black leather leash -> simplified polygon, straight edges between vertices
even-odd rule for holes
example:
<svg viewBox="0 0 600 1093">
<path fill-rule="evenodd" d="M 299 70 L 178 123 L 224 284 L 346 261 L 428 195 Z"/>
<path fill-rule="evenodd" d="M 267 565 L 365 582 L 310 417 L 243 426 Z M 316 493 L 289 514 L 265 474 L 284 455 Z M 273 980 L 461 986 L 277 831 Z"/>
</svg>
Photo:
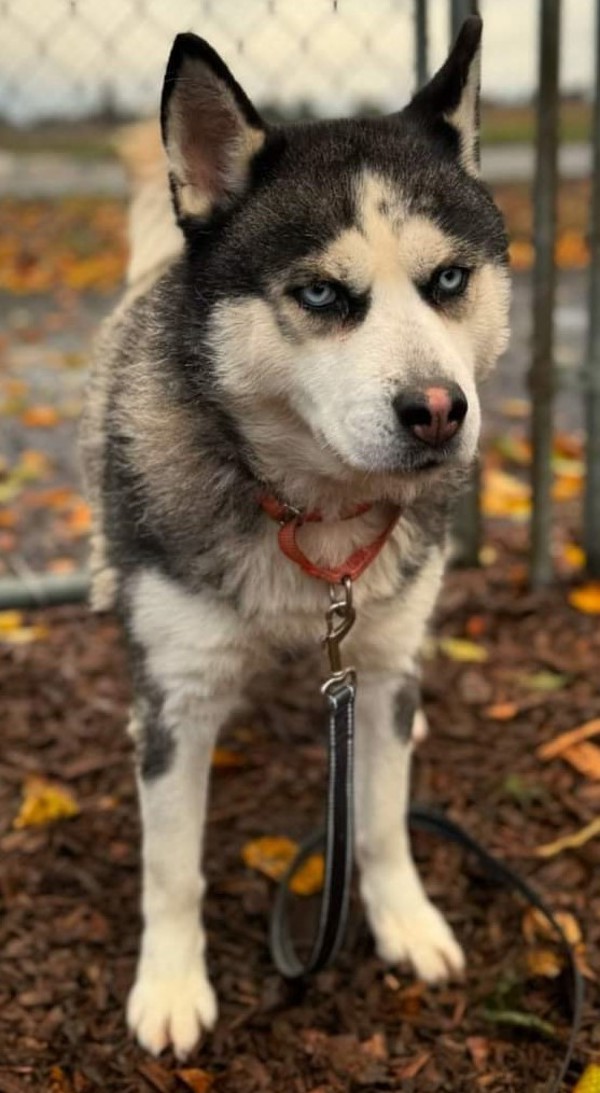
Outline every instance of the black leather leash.
<svg viewBox="0 0 600 1093">
<path fill-rule="evenodd" d="M 333 673 L 322 689 L 328 705 L 328 793 L 326 826 L 303 843 L 297 856 L 282 878 L 277 891 L 270 926 L 270 945 L 272 958 L 281 975 L 290 980 L 303 978 L 324 968 L 333 960 L 342 942 L 347 921 L 352 874 L 353 850 L 353 789 L 354 715 L 356 682 L 354 670 L 341 668 L 339 644 L 354 622 L 351 587 L 348 581 L 342 601 L 334 598 L 327 615 L 328 631 L 325 639 Z M 480 845 L 475 839 L 441 812 L 416 804 L 408 814 L 411 827 L 448 839 L 474 855 L 493 880 L 517 893 L 543 914 L 554 930 L 565 957 L 571 985 L 571 1031 L 558 1076 L 547 1086 L 547 1093 L 558 1093 L 571 1064 L 581 1023 L 584 994 L 584 985 L 572 948 L 551 909 L 535 890 L 515 872 Z M 325 875 L 316 935 L 308 960 L 300 960 L 290 932 L 288 917 L 289 887 L 291 879 L 311 854 L 324 847 Z"/>
</svg>

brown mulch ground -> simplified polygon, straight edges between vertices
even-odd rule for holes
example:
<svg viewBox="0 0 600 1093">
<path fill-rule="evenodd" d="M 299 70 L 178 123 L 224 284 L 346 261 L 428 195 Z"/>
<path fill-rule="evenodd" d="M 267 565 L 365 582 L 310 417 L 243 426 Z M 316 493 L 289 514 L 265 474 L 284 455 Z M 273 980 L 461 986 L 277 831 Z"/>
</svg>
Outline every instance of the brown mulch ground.
<svg viewBox="0 0 600 1093">
<path fill-rule="evenodd" d="M 430 892 L 445 910 L 470 956 L 465 985 L 426 990 L 398 971 L 391 975 L 373 955 L 369 936 L 355 905 L 346 946 L 334 969 L 320 974 L 305 992 L 283 985 L 270 964 L 266 938 L 273 883 L 245 869 L 239 854 L 246 840 L 264 834 L 306 835 L 319 820 L 326 760 L 317 716 L 307 718 L 302 696 L 309 686 L 298 669 L 298 703 L 278 708 L 268 700 L 224 741 L 244 758 L 239 769 L 215 769 L 208 840 L 209 892 L 206 911 L 212 974 L 222 1002 L 217 1032 L 186 1066 L 213 1076 L 212 1093 L 337 1093 L 359 1091 L 537 1093 L 555 1072 L 568 1025 L 565 983 L 528 977 L 519 901 L 492 886 L 460 851 L 421 835 L 415 842 Z M 138 825 L 129 747 L 123 729 L 129 690 L 117 629 L 111 619 L 94 619 L 83 609 L 63 608 L 36 615 L 50 627 L 48 639 L 0 651 L 3 693 L 0 768 L 0 1091 L 186 1093 L 173 1058 L 152 1061 L 128 1040 L 123 1019 L 124 1002 L 133 973 L 139 925 Z M 444 807 L 492 850 L 511 862 L 561 909 L 572 911 L 582 925 L 590 967 L 600 974 L 600 839 L 543 863 L 533 854 L 538 845 L 581 827 L 599 813 L 600 783 L 586 780 L 559 759 L 544 765 L 533 753 L 539 743 L 600 714 L 598 621 L 568 607 L 564 587 L 535 597 L 519 586 L 514 565 L 506 560 L 485 572 L 452 574 L 438 618 L 442 632 L 476 637 L 491 653 L 486 664 L 460 664 L 438 654 L 427 668 L 426 705 L 433 732 L 418 752 L 415 797 Z M 28 772 L 41 772 L 71 787 L 82 809 L 79 817 L 43 828 L 12 829 L 23 781 Z M 591 982 L 578 1056 L 579 1067 L 600 1056 L 597 985 Z M 537 1015 L 554 1026 L 553 1039 L 504 1027 L 498 1017 L 506 1010 Z M 561 690 L 533 691 L 521 676 L 542 671 L 568 676 Z M 513 721 L 492 721 L 484 712 L 489 704 L 512 701 L 519 707 Z M 197 1073 L 190 1088 L 203 1088 Z"/>
</svg>

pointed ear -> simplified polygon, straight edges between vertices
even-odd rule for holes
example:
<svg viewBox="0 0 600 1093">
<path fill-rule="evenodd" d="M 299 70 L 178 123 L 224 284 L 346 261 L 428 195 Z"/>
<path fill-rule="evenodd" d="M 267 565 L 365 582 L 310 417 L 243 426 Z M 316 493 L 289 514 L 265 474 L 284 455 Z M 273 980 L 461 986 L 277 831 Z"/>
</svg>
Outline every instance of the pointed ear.
<svg viewBox="0 0 600 1093">
<path fill-rule="evenodd" d="M 244 191 L 248 183 L 251 160 L 264 144 L 266 133 L 262 120 L 217 53 L 202 39 L 190 32 L 176 36 L 170 55 L 164 81 L 161 105 L 161 129 L 169 164 L 175 208 L 180 221 L 189 217 L 205 219 L 218 209 L 225 209 Z"/>
<path fill-rule="evenodd" d="M 482 20 L 478 15 L 473 15 L 464 22 L 454 45 L 445 63 L 432 79 L 415 96 L 407 108 L 408 113 L 414 112 L 421 116 L 426 115 L 431 119 L 448 123 L 457 131 L 460 144 L 459 158 L 464 168 L 471 174 L 479 175 L 479 99 Z"/>
</svg>

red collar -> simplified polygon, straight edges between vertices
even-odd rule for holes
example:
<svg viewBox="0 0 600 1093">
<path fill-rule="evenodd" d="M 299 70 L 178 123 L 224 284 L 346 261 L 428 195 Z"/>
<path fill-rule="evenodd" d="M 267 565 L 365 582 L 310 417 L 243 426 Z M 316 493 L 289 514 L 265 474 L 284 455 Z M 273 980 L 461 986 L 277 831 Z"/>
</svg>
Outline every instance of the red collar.
<svg viewBox="0 0 600 1093">
<path fill-rule="evenodd" d="M 298 545 L 296 536 L 299 529 L 305 523 L 322 522 L 323 516 L 319 510 L 304 512 L 299 511 L 269 495 L 263 495 L 260 499 L 260 504 L 265 513 L 279 524 L 278 541 L 282 553 L 308 574 L 331 584 L 340 583 L 346 576 L 355 581 L 375 559 L 391 534 L 400 516 L 400 512 L 397 508 L 383 530 L 371 543 L 356 549 L 337 567 L 329 568 L 321 567 L 310 561 Z M 351 519 L 367 512 L 372 508 L 372 504 L 364 503 L 355 506 L 339 518 L 344 520 Z"/>
</svg>

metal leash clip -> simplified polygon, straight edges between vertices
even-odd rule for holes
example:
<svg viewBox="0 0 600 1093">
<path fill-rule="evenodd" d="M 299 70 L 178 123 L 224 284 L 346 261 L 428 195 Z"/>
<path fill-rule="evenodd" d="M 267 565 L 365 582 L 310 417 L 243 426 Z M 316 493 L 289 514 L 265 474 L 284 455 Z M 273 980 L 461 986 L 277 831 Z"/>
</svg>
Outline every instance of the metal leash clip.
<svg viewBox="0 0 600 1093">
<path fill-rule="evenodd" d="M 326 612 L 326 633 L 321 642 L 326 649 L 331 670 L 331 674 L 321 689 L 323 694 L 327 693 L 332 684 L 348 679 L 355 679 L 355 669 L 350 666 L 346 668 L 342 667 L 340 645 L 354 625 L 356 613 L 353 603 L 353 591 L 351 578 L 347 576 L 342 579 L 340 586 L 330 585 L 330 592 L 331 603 Z"/>
</svg>

